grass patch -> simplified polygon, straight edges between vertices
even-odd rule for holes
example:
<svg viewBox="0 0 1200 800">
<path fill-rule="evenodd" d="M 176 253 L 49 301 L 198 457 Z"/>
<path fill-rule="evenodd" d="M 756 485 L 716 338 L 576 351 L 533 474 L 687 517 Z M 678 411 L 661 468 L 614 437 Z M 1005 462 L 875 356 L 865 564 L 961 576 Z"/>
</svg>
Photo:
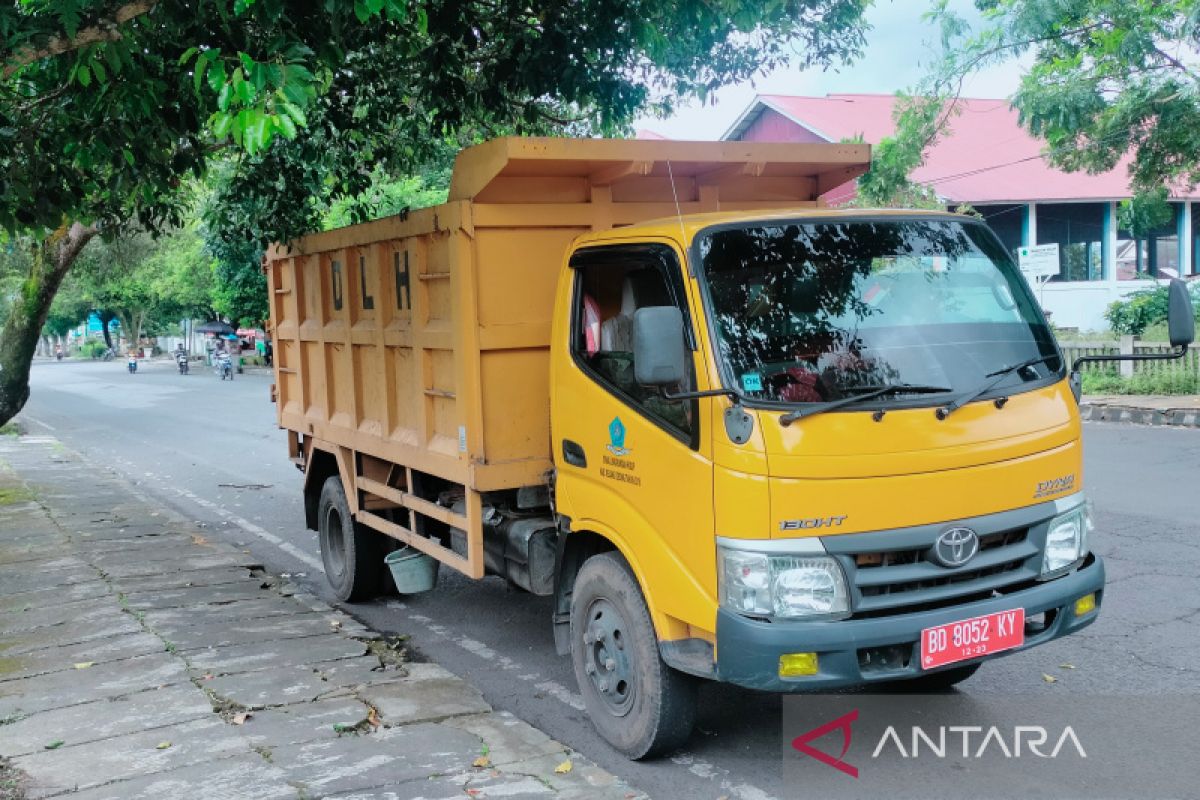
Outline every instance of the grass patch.
<svg viewBox="0 0 1200 800">
<path fill-rule="evenodd" d="M 1137 372 L 1129 378 L 1122 378 L 1116 368 L 1097 370 L 1086 370 L 1082 376 L 1083 394 L 1138 395 L 1183 395 L 1200 394 L 1200 376 L 1180 370 L 1153 372 Z"/>
<path fill-rule="evenodd" d="M 18 436 L 22 434 L 22 431 L 15 422 L 10 421 L 1 426 L 0 427 L 0 436 Z"/>
<path fill-rule="evenodd" d="M 410 661 L 409 652 L 406 645 L 409 638 L 407 635 L 389 635 L 379 639 L 363 640 L 369 654 L 376 656 L 379 660 L 381 667 L 386 668 L 390 666 L 403 669 L 404 664 Z"/>
<path fill-rule="evenodd" d="M 32 491 L 24 487 L 0 487 L 0 506 L 13 505 L 32 501 L 36 498 Z"/>
</svg>

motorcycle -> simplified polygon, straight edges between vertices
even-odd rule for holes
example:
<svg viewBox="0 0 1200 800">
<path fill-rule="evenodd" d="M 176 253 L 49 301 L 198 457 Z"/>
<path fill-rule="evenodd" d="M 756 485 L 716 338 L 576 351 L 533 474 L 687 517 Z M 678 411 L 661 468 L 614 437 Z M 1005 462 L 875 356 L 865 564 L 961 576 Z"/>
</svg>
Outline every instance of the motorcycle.
<svg viewBox="0 0 1200 800">
<path fill-rule="evenodd" d="M 187 375 L 189 370 L 188 355 L 184 352 L 177 352 L 175 357 L 180 375 Z"/>
<path fill-rule="evenodd" d="M 232 382 L 234 374 L 232 359 L 228 353 L 221 353 L 216 356 L 215 366 L 217 374 L 224 380 L 227 378 Z"/>
<path fill-rule="evenodd" d="M 136 355 L 130 354 L 127 361 L 127 368 L 129 373 L 136 373 L 138 365 Z"/>
<path fill-rule="evenodd" d="M 102 356 L 102 360 L 106 362 L 112 361 L 115 355 L 114 350 L 110 347 L 105 350 Z"/>
<path fill-rule="evenodd" d="M 62 361 L 64 354 L 61 348 L 62 347 L 58 347 L 55 354 L 58 361 Z"/>
</svg>

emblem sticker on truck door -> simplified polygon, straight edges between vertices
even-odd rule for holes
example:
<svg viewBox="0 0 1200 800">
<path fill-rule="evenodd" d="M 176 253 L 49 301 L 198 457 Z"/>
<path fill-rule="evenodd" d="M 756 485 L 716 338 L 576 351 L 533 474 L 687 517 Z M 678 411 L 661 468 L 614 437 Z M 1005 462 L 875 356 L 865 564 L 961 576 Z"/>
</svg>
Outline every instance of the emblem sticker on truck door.
<svg viewBox="0 0 1200 800">
<path fill-rule="evenodd" d="M 626 429 L 619 417 L 614 417 L 609 426 L 609 434 L 610 442 L 607 446 L 608 451 L 614 455 L 619 456 L 627 455 L 630 451 L 625 446 Z"/>
<path fill-rule="evenodd" d="M 606 447 L 609 454 L 603 455 L 603 464 L 600 468 L 600 473 L 602 477 L 636 486 L 641 486 L 641 478 L 634 474 L 636 467 L 634 460 L 624 457 L 629 455 L 631 450 L 625 446 L 626 430 L 624 423 L 618 417 L 614 417 L 608 428 L 610 442 Z"/>
</svg>

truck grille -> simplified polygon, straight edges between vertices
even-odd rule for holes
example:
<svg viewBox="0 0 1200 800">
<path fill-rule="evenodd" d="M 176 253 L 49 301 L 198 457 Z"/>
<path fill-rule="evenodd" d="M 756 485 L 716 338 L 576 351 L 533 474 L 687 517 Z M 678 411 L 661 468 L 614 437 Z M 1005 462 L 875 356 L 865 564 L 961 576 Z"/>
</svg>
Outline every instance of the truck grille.
<svg viewBox="0 0 1200 800">
<path fill-rule="evenodd" d="M 854 616 L 858 618 L 882 616 L 941 607 L 990 597 L 1036 580 L 1040 569 L 1041 537 L 1030 536 L 1035 528 L 1023 527 L 981 535 L 979 552 L 963 568 L 946 568 L 927 560 L 926 555 L 933 541 L 900 549 L 855 551 L 852 547 L 838 554 L 854 592 Z M 830 537 L 824 540 L 829 545 L 841 537 Z"/>
</svg>

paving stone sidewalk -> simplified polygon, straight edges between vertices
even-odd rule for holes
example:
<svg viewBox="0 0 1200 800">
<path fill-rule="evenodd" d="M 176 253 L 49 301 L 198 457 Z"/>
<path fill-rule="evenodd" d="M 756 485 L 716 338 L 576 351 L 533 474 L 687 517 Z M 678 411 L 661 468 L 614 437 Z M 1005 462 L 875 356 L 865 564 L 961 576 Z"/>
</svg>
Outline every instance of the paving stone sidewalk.
<svg viewBox="0 0 1200 800">
<path fill-rule="evenodd" d="M 1084 395 L 1080 405 L 1082 419 L 1092 421 L 1123 422 L 1153 425 L 1200 428 L 1200 396 L 1190 395 L 1164 396 L 1154 395 Z"/>
<path fill-rule="evenodd" d="M 475 689 L 436 664 L 407 662 L 400 642 L 387 640 L 297 587 L 264 573 L 248 552 L 211 539 L 185 520 L 137 495 L 131 486 L 101 467 L 87 463 L 47 436 L 0 436 L 0 798 L 69 796 L 72 800 L 342 798 L 632 798 L 641 796 L 600 768 L 510 714 L 494 712 Z"/>
</svg>

